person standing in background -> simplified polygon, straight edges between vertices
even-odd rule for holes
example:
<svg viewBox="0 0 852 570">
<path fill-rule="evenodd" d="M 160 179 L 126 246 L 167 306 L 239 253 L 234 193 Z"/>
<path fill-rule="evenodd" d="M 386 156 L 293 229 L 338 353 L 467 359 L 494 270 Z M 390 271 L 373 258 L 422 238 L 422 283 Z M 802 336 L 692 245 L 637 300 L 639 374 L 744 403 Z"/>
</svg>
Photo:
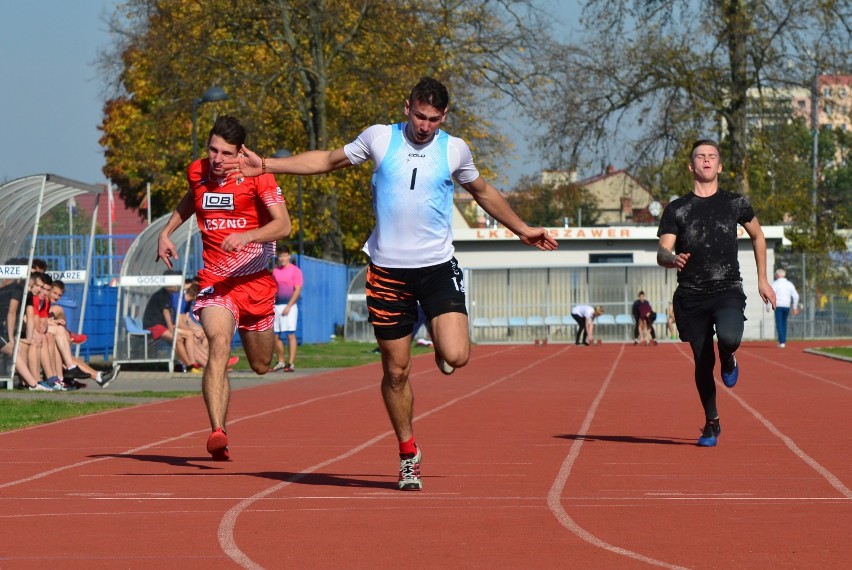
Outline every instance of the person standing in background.
<svg viewBox="0 0 852 570">
<path fill-rule="evenodd" d="M 634 320 L 634 345 L 637 345 L 641 341 L 647 344 L 657 344 L 655 332 L 653 328 L 653 322 L 656 316 L 650 304 L 646 299 L 644 291 L 639 291 L 637 297 L 632 306 L 632 313 Z"/>
<path fill-rule="evenodd" d="M 799 295 L 793 283 L 786 279 L 786 273 L 784 269 L 778 269 L 775 273 L 775 279 L 772 284 L 772 288 L 776 296 L 775 319 L 778 342 L 778 348 L 785 348 L 786 344 L 788 318 L 791 308 L 794 315 L 798 314 Z"/>
<path fill-rule="evenodd" d="M 272 275 L 276 282 L 277 286 L 274 327 L 276 347 L 278 358 L 277 364 L 273 367 L 273 371 L 294 372 L 297 349 L 296 333 L 298 317 L 298 309 L 297 302 L 300 297 L 303 285 L 303 275 L 300 268 L 290 262 L 291 251 L 285 246 L 279 250 L 277 258 L 277 267 L 273 269 Z M 284 355 L 284 339 L 285 335 L 287 339 L 289 359 L 285 360 Z"/>
</svg>

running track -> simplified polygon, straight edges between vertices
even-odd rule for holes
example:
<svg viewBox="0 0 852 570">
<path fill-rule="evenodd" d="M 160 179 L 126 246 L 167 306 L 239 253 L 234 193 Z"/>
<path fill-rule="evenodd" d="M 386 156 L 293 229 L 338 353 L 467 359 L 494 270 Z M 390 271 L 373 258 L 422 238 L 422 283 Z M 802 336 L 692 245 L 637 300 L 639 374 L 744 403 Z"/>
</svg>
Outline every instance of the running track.
<svg viewBox="0 0 852 570">
<path fill-rule="evenodd" d="M 214 464 L 204 452 L 206 415 L 200 397 L 161 402 L 0 434 L 2 454 L 0 567 L 5 568 L 258 568 L 846 568 L 852 553 L 852 364 L 802 353 L 802 342 L 781 350 L 767 343 L 746 343 L 739 352 L 740 384 L 732 391 L 719 385 L 722 434 L 717 449 L 695 447 L 703 419 L 692 379 L 692 362 L 686 344 L 668 343 L 655 347 L 621 345 L 477 346 L 469 365 L 448 378 L 438 374 L 429 355 L 415 359 L 416 433 L 424 454 L 424 491 L 396 492 L 396 447 L 378 391 L 378 364 L 239 390 L 233 393 L 230 421 L 232 462 Z"/>
</svg>

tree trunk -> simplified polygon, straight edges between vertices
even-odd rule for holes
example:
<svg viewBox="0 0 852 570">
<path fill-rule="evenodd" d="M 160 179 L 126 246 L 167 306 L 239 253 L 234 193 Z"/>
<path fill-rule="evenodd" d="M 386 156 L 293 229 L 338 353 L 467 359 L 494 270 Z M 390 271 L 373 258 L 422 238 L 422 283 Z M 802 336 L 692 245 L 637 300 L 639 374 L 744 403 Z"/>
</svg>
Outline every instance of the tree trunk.
<svg viewBox="0 0 852 570">
<path fill-rule="evenodd" d="M 739 0 L 723 0 L 722 2 L 730 64 L 731 82 L 730 102 L 728 110 L 728 133 L 731 150 L 731 163 L 735 166 L 736 176 L 735 183 L 741 193 L 748 194 L 748 168 L 749 164 L 747 146 L 747 92 L 749 83 L 747 75 L 747 48 L 749 20 Z"/>
</svg>

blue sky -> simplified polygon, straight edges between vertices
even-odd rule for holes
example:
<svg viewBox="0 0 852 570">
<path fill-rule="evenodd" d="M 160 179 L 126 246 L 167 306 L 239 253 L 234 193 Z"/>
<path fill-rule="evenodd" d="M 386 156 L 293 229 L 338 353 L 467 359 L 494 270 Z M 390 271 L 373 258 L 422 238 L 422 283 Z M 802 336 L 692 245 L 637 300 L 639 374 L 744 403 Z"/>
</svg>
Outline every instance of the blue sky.
<svg viewBox="0 0 852 570">
<path fill-rule="evenodd" d="M 3 17 L 3 32 L 0 36 L 0 85 L 4 85 L 0 109 L 0 182 L 34 174 L 49 172 L 87 183 L 106 183 L 101 167 L 104 163 L 103 152 L 98 143 L 100 133 L 97 128 L 101 120 L 103 83 L 99 77 L 95 62 L 99 48 L 106 48 L 109 40 L 102 14 L 115 3 L 110 0 L 36 0 L 30 1 L 0 0 Z"/>
<path fill-rule="evenodd" d="M 106 183 L 102 170 L 104 163 L 103 150 L 98 143 L 102 116 L 104 85 L 96 65 L 98 51 L 108 48 L 110 39 L 104 19 L 116 4 L 115 0 L 0 0 L 0 11 L 3 15 L 3 32 L 0 36 L 0 85 L 4 86 L 0 106 L 0 183 L 32 174 L 51 173 L 87 183 Z M 520 175 L 536 173 L 542 166 L 523 142 L 519 141 L 518 148 L 506 161 L 501 176 L 512 184 Z M 540 5 L 559 7 L 567 25 L 576 27 L 577 3 L 552 0 L 541 0 Z"/>
</svg>

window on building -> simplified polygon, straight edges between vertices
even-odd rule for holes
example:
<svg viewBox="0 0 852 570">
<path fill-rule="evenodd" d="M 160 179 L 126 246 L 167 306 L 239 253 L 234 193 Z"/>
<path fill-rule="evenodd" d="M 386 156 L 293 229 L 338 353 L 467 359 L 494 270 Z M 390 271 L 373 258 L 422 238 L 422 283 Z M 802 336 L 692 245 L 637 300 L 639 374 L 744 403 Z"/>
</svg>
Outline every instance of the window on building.
<svg viewBox="0 0 852 570">
<path fill-rule="evenodd" d="M 595 254 L 589 254 L 589 264 L 633 264 L 633 253 L 611 253 Z"/>
</svg>

